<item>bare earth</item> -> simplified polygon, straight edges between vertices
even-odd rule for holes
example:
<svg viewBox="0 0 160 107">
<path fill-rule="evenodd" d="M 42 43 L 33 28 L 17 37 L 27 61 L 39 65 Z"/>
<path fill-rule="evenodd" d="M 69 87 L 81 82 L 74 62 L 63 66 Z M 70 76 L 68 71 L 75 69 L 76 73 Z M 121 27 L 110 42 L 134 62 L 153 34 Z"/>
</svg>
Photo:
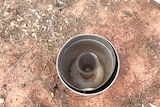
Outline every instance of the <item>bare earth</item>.
<svg viewBox="0 0 160 107">
<path fill-rule="evenodd" d="M 147 0 L 68 0 L 0 0 L 0 107 L 150 107 L 154 105 L 160 107 L 160 6 L 153 4 Z M 76 94 L 67 89 L 59 80 L 55 66 L 57 53 L 58 54 L 59 50 L 66 40 L 75 35 L 84 33 L 88 33 L 102 35 L 113 43 L 119 54 L 121 65 L 120 72 L 118 78 L 113 86 L 103 93 L 96 96 L 85 97 Z"/>
</svg>

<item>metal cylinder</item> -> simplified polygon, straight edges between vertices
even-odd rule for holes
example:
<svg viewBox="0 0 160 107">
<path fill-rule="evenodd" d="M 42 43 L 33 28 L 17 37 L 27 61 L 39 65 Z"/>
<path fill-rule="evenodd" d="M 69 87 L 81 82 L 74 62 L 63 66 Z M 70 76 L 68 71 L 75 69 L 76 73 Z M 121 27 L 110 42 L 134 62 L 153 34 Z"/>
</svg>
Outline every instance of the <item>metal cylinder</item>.
<svg viewBox="0 0 160 107">
<path fill-rule="evenodd" d="M 100 93 L 107 89 L 113 84 L 116 79 L 118 75 L 120 64 L 118 54 L 116 50 L 113 46 L 108 40 L 101 36 L 89 34 L 81 34 L 83 35 L 78 35 L 73 37 L 66 42 L 61 49 L 58 55 L 56 65 L 58 74 L 61 80 L 64 84 L 67 87 L 71 90 L 79 94 L 84 95 L 95 95 Z"/>
</svg>

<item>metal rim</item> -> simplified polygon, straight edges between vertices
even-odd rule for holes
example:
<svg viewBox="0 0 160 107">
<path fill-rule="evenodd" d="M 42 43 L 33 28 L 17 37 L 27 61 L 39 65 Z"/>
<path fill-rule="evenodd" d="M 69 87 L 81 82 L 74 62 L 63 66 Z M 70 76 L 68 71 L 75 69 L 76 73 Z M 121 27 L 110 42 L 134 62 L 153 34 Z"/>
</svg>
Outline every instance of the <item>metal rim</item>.
<svg viewBox="0 0 160 107">
<path fill-rule="evenodd" d="M 80 95 L 88 96 L 95 95 L 99 94 L 103 92 L 109 88 L 114 84 L 116 79 L 117 79 L 119 72 L 120 66 L 120 62 L 119 57 L 117 51 L 111 42 L 105 38 L 99 35 L 93 34 L 80 34 L 72 37 L 64 43 L 64 44 L 61 48 L 57 56 L 56 63 L 56 67 L 58 75 L 63 84 L 69 89 L 74 92 Z M 84 36 L 86 35 L 93 36 L 103 39 L 109 43 L 112 47 L 114 51 L 116 58 L 116 62 L 117 64 L 114 70 L 114 74 L 115 73 L 113 78 L 110 83 L 109 83 L 107 87 L 103 88 L 98 91 L 94 93 L 95 92 L 89 93 L 87 93 L 78 91 L 72 87 L 69 86 L 63 79 L 60 74 L 58 66 L 58 62 L 60 54 L 66 44 L 68 44 L 70 40 L 74 39 L 75 37 L 79 37 Z"/>
</svg>

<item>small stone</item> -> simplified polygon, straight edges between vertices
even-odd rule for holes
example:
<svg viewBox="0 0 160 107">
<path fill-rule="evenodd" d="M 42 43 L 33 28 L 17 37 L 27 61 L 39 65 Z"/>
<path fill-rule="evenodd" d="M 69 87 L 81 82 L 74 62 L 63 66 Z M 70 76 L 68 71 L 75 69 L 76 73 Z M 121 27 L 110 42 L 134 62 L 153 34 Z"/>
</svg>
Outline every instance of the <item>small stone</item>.
<svg viewBox="0 0 160 107">
<path fill-rule="evenodd" d="M 31 35 L 37 39 L 37 34 L 35 33 L 31 33 L 33 34 Z"/>
<path fill-rule="evenodd" d="M 107 8 L 109 7 L 105 7 L 105 10 L 109 9 Z"/>
<path fill-rule="evenodd" d="M 157 59 L 157 56 L 154 56 L 154 59 Z"/>
<path fill-rule="evenodd" d="M 152 107 L 157 107 L 157 106 L 150 103 L 148 104 Z"/>
<path fill-rule="evenodd" d="M 156 4 L 160 5 L 160 0 L 150 0 L 150 2 L 156 5 L 158 5 Z"/>
<path fill-rule="evenodd" d="M 51 97 L 53 98 L 55 96 L 53 92 L 51 92 Z"/>
<path fill-rule="evenodd" d="M 0 98 L 0 104 L 3 103 L 4 103 L 4 99 L 2 98 Z"/>
<path fill-rule="evenodd" d="M 160 0 L 151 0 L 149 1 L 153 1 L 159 4 L 160 4 Z"/>
<path fill-rule="evenodd" d="M 49 38 L 48 42 L 52 42 L 51 38 L 50 40 Z"/>
</svg>

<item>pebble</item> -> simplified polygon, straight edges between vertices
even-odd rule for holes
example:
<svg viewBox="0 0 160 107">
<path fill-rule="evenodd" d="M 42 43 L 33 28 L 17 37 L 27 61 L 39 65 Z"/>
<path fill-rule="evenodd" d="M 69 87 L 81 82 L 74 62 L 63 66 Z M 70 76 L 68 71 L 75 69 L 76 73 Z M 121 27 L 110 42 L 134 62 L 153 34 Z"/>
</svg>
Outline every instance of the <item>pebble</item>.
<svg viewBox="0 0 160 107">
<path fill-rule="evenodd" d="M 0 98 L 0 104 L 4 102 L 4 99 L 2 98 Z"/>
<path fill-rule="evenodd" d="M 160 4 L 160 0 L 151 0 L 154 1 Z"/>
<path fill-rule="evenodd" d="M 148 104 L 152 107 L 157 107 L 157 106 L 150 103 Z"/>
<path fill-rule="evenodd" d="M 151 3 L 156 4 L 160 4 L 160 0 L 150 0 Z"/>
</svg>

